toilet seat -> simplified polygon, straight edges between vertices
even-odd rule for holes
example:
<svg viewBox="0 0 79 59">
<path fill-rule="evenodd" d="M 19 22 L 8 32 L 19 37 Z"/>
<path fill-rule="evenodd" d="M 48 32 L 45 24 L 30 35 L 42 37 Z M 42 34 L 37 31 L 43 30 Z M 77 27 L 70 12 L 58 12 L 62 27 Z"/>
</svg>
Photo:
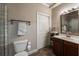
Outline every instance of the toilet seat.
<svg viewBox="0 0 79 59">
<path fill-rule="evenodd" d="M 28 53 L 25 51 L 21 51 L 23 52 L 20 52 L 14 55 L 17 56 L 28 56 Z"/>
</svg>

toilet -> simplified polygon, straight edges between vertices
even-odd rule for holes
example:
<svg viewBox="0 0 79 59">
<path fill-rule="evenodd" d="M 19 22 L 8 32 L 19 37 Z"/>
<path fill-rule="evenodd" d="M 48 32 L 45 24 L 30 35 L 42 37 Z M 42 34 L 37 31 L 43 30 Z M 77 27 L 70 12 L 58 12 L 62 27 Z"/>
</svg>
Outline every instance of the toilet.
<svg viewBox="0 0 79 59">
<path fill-rule="evenodd" d="M 13 56 L 28 56 L 28 54 L 26 50 L 26 48 L 28 40 L 18 40 L 20 41 L 15 41 L 13 42 L 15 51 L 17 53 Z"/>
</svg>

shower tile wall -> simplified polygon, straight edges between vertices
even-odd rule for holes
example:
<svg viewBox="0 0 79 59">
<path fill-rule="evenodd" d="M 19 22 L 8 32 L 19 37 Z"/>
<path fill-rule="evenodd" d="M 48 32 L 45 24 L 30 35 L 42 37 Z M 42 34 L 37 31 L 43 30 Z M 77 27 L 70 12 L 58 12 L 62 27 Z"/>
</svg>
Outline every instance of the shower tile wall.
<svg viewBox="0 0 79 59">
<path fill-rule="evenodd" d="M 16 32 L 15 32 L 17 28 L 15 28 L 17 26 L 16 21 L 15 24 L 11 24 L 10 21 L 9 22 L 7 22 L 7 16 L 9 16 L 7 15 L 7 6 L 5 4 L 0 4 L 0 56 L 13 56 L 15 54 L 14 48 L 12 43 L 10 43 L 11 40 L 13 42 L 12 40 L 12 37 L 13 39 L 17 37 Z M 10 33 L 10 32 L 13 31 L 13 33 Z M 11 37 L 11 38 L 8 38 Z M 10 30 L 11 29 L 11 31 Z M 7 36 L 7 35 L 9 35 Z M 8 27 L 7 27 L 8 26 Z M 11 27 L 11 28 L 10 27 Z M 10 29 L 9 28 L 10 28 Z M 12 28 L 12 29 L 11 29 Z M 13 29 L 14 28 L 14 29 Z M 8 30 L 8 31 L 7 31 Z M 13 35 L 12 34 L 13 34 Z M 10 40 L 9 40 L 10 39 Z"/>
<path fill-rule="evenodd" d="M 15 21 L 15 24 L 11 24 L 9 20 L 7 23 L 7 15 L 8 17 L 7 13 L 8 9 L 7 11 L 7 6 L 4 4 L 0 4 L 0 56 L 13 56 L 15 53 L 14 48 L 12 43 L 15 38 L 17 38 L 17 31 L 16 33 L 17 29 L 17 23 Z M 16 27 L 16 28 L 15 29 L 15 27 Z M 11 33 L 12 32 L 14 33 Z M 7 35 L 8 35 L 8 36 L 7 37 Z"/>
<path fill-rule="evenodd" d="M 6 55 L 5 54 L 4 50 L 5 44 L 5 8 L 3 4 L 0 4 L 0 56 Z"/>
<path fill-rule="evenodd" d="M 8 17 L 7 12 L 7 6 L 4 4 L 0 4 L 0 56 L 12 56 L 14 54 L 13 51 L 14 53 L 13 49 L 13 45 L 11 44 L 9 44 L 9 40 L 7 40 L 8 36 L 6 35 L 8 35 L 7 30 L 9 31 L 10 30 L 6 27 L 8 26 L 7 19 L 7 15 Z"/>
</svg>

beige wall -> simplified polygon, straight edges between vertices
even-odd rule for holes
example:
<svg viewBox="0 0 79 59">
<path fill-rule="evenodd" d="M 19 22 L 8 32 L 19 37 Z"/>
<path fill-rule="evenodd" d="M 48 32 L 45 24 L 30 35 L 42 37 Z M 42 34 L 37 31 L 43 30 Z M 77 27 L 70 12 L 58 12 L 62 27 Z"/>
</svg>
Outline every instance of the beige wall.
<svg viewBox="0 0 79 59">
<path fill-rule="evenodd" d="M 27 40 L 31 41 L 32 45 L 32 50 L 37 48 L 37 35 L 35 34 L 37 34 L 36 30 L 37 32 L 36 27 L 36 25 L 37 21 L 36 23 L 37 16 L 36 18 L 37 14 L 36 16 L 37 11 L 43 12 L 49 14 L 50 16 L 50 12 L 49 8 L 43 5 L 34 3 L 35 4 L 31 3 L 28 3 L 24 4 L 7 4 L 8 8 L 8 20 L 13 19 L 23 20 L 27 20 L 31 21 L 31 25 L 29 27 L 27 32 L 25 36 L 20 36 L 19 38 L 16 34 L 16 30 L 17 32 L 16 27 L 17 24 L 13 23 L 15 24 L 10 24 L 10 21 L 8 24 L 8 43 L 10 43 L 16 40 L 25 39 L 29 39 Z"/>
<path fill-rule="evenodd" d="M 61 13 L 65 11 L 70 10 L 75 7 L 78 7 L 79 5 L 79 4 L 75 3 L 64 3 L 51 10 L 52 18 L 52 27 L 56 27 L 56 30 L 60 32 L 60 17 Z"/>
</svg>

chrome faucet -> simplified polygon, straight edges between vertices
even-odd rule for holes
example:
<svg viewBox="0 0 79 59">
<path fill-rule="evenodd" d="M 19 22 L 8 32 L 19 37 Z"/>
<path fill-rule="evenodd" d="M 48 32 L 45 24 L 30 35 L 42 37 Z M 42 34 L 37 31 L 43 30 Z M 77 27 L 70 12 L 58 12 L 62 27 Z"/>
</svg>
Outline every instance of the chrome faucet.
<svg viewBox="0 0 79 59">
<path fill-rule="evenodd" d="M 70 37 L 70 32 L 66 32 L 66 36 L 69 37 Z"/>
</svg>

